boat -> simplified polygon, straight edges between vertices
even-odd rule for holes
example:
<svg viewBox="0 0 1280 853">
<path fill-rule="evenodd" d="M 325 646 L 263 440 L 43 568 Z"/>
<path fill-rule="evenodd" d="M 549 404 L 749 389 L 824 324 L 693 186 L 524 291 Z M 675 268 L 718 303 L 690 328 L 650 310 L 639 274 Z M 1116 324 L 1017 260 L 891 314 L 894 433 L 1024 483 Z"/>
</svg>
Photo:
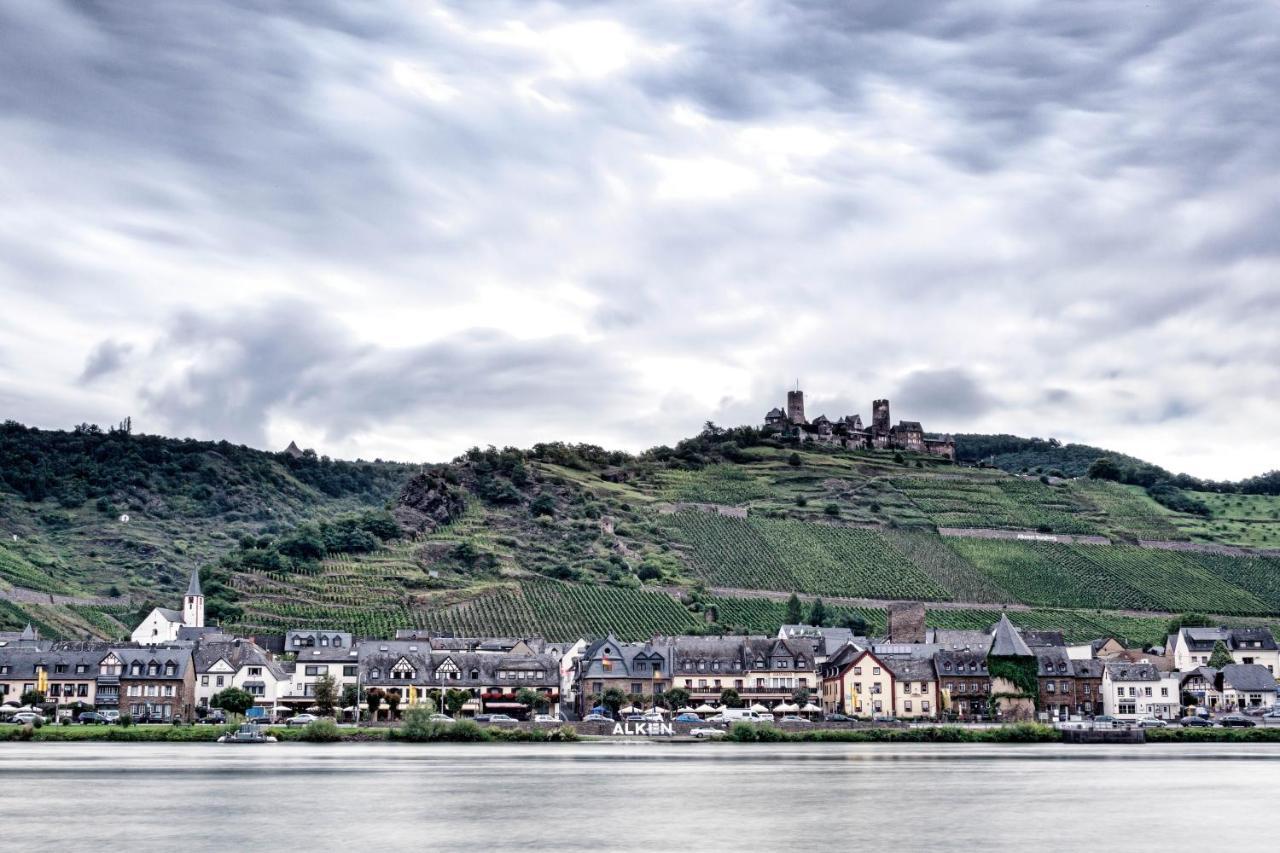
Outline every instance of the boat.
<svg viewBox="0 0 1280 853">
<path fill-rule="evenodd" d="M 234 732 L 225 734 L 218 738 L 218 743 L 276 743 L 276 738 L 263 732 L 255 723 L 244 723 Z"/>
</svg>

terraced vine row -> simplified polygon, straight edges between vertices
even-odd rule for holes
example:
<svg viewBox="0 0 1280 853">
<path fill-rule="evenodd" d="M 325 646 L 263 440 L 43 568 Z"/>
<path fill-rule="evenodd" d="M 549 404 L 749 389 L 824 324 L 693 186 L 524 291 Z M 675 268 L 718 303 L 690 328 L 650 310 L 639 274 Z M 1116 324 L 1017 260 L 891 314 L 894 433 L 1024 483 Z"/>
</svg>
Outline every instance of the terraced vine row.
<svg viewBox="0 0 1280 853">
<path fill-rule="evenodd" d="M 733 505 L 767 497 L 773 492 L 768 484 L 752 476 L 739 466 L 731 465 L 712 465 L 697 471 L 665 471 L 658 475 L 662 496 L 668 500 Z"/>
<path fill-rule="evenodd" d="M 710 585 L 804 592 L 821 595 L 929 600 L 948 600 L 953 596 L 929 574 L 912 564 L 886 537 L 872 530 L 760 518 L 739 519 L 705 513 L 681 512 L 668 516 L 668 523 L 681 539 L 690 545 L 689 559 L 696 572 Z"/>
<path fill-rule="evenodd" d="M 1098 533 L 1100 528 L 1087 515 L 1088 507 L 1073 498 L 1073 493 L 1064 487 L 1047 486 L 1039 481 L 1007 478 L 995 480 L 958 478 L 952 479 L 907 476 L 893 478 L 892 485 L 906 496 L 937 526 L 1024 529 L 1046 529 L 1062 533 Z"/>
<path fill-rule="evenodd" d="M 1265 614 L 1276 608 L 1203 565 L 1205 555 L 1153 550 L 1126 546 L 1100 546 L 984 539 L 951 539 L 948 544 L 973 565 L 1022 602 L 1035 605 L 1075 608 L 1130 609 L 1172 611 L 1206 610 L 1230 614 Z M 1223 566 L 1219 570 L 1230 575 L 1233 567 Z"/>
</svg>

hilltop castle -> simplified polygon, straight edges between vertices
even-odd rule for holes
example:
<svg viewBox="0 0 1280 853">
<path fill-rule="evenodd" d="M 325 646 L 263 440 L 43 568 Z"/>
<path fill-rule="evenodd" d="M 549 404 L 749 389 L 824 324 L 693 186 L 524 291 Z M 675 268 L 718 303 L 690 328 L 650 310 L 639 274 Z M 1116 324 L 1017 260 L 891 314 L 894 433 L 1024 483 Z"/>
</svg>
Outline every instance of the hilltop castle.
<svg viewBox="0 0 1280 853">
<path fill-rule="evenodd" d="M 872 405 L 872 419 L 869 427 L 865 427 L 859 415 L 847 415 L 834 422 L 821 414 L 811 422 L 805 418 L 803 391 L 798 389 L 787 392 L 786 412 L 776 407 L 765 415 L 764 424 L 767 429 L 775 430 L 804 442 L 810 441 L 822 444 L 858 449 L 890 449 L 932 454 L 955 460 L 955 441 L 951 435 L 927 435 L 918 421 L 901 421 L 895 426 L 890 426 L 890 408 L 888 399 L 875 400 Z"/>
</svg>

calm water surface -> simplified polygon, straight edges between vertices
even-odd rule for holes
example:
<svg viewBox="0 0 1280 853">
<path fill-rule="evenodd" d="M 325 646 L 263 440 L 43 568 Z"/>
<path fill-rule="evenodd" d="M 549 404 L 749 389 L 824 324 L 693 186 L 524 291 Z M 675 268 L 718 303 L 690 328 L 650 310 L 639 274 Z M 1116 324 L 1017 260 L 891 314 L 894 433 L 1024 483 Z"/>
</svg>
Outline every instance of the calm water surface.
<svg viewBox="0 0 1280 853">
<path fill-rule="evenodd" d="M 0 743 L 0 823 L 8 838 L 56 843 L 61 849 L 102 851 L 191 850 L 315 851 L 482 850 L 950 850 L 1119 850 L 1253 849 L 1276 838 L 1280 785 L 1280 745 L 1095 747 L 1090 746 L 617 744 L 523 745 L 402 745 L 30 744 Z"/>
</svg>

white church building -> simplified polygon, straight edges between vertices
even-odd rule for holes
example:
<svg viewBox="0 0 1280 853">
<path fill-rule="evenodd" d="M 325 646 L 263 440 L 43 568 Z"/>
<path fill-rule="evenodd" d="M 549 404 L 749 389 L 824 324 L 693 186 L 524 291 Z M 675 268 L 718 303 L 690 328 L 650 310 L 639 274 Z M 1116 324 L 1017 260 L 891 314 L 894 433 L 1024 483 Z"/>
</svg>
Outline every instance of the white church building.
<svg viewBox="0 0 1280 853">
<path fill-rule="evenodd" d="M 184 597 L 182 611 L 157 607 L 141 622 L 131 635 L 133 641 L 141 645 L 158 645 L 172 643 L 178 639 L 180 628 L 203 628 L 205 624 L 205 600 L 201 589 L 198 570 L 192 570 L 187 591 Z"/>
</svg>

